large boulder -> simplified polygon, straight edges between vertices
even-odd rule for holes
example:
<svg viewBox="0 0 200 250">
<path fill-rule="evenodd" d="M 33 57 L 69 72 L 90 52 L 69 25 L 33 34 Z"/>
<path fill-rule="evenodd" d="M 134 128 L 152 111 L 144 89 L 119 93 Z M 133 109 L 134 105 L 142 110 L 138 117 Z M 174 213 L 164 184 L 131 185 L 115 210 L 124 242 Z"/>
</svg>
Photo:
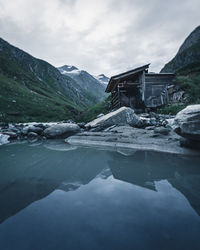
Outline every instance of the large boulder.
<svg viewBox="0 0 200 250">
<path fill-rule="evenodd" d="M 44 133 L 45 137 L 50 138 L 65 138 L 76 133 L 80 131 L 80 127 L 78 125 L 70 123 L 64 123 L 62 124 L 56 124 L 52 125 L 44 130 Z"/>
<path fill-rule="evenodd" d="M 188 106 L 177 114 L 174 120 L 174 122 L 173 127 L 175 132 L 181 136 L 190 140 L 200 141 L 200 104 L 196 105 L 192 105 Z"/>
<path fill-rule="evenodd" d="M 106 115 L 104 115 L 86 124 L 86 128 L 95 128 L 104 129 L 111 126 L 116 125 L 127 125 L 127 124 L 134 127 L 138 127 L 141 125 L 141 121 L 139 117 L 135 114 L 133 109 L 126 107 L 122 107 L 117 110 L 109 113 Z"/>
</svg>

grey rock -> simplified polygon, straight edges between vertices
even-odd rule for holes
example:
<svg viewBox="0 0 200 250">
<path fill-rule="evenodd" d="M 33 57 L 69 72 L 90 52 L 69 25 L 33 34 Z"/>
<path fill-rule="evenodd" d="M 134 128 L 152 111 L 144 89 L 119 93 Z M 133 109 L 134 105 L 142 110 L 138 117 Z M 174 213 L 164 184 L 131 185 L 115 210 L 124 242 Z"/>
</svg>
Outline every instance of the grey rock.
<svg viewBox="0 0 200 250">
<path fill-rule="evenodd" d="M 87 123 L 81 122 L 76 124 L 81 128 L 85 128 L 85 124 Z"/>
<path fill-rule="evenodd" d="M 156 133 L 151 135 L 150 136 L 154 138 L 159 137 L 162 135 L 160 133 Z"/>
<path fill-rule="evenodd" d="M 99 118 L 105 115 L 102 113 L 98 115 L 97 118 Z"/>
<path fill-rule="evenodd" d="M 109 127 L 104 130 L 104 132 L 107 132 L 116 127 L 116 125 L 112 125 L 114 126 Z"/>
<path fill-rule="evenodd" d="M 84 146 L 99 147 L 105 149 L 124 149 L 152 151 L 165 152 L 174 154 L 191 155 L 198 155 L 199 152 L 191 149 L 180 147 L 178 140 L 179 140 L 179 136 L 172 131 L 169 136 L 163 136 L 160 134 L 154 134 L 153 131 L 149 131 L 144 129 L 136 128 L 129 126 L 119 126 L 114 128 L 107 132 L 103 131 L 104 132 L 84 132 L 67 138 L 65 141 L 66 142 L 72 145 L 79 146 Z"/>
<path fill-rule="evenodd" d="M 9 142 L 9 136 L 4 134 L 1 134 L 0 132 L 0 146 L 4 144 L 10 143 Z"/>
<path fill-rule="evenodd" d="M 169 129 L 162 127 L 158 127 L 154 128 L 154 133 L 157 134 L 168 135 L 169 133 Z"/>
<path fill-rule="evenodd" d="M 167 120 L 164 120 L 161 122 L 162 126 L 166 126 L 168 124 Z"/>
<path fill-rule="evenodd" d="M 192 105 L 188 106 L 177 114 L 174 120 L 173 128 L 176 133 L 188 139 L 193 140 L 200 140 L 200 104 L 196 105 Z"/>
<path fill-rule="evenodd" d="M 166 127 L 165 128 L 169 129 L 167 130 L 172 130 L 172 127 L 168 124 L 164 126 Z"/>
<path fill-rule="evenodd" d="M 149 114 L 150 118 L 154 118 L 159 119 L 159 114 L 153 113 L 155 112 L 150 112 Z"/>
<path fill-rule="evenodd" d="M 100 126 L 98 127 L 90 128 L 90 132 L 99 132 L 104 130 L 104 128 Z"/>
<path fill-rule="evenodd" d="M 47 138 L 65 138 L 69 136 L 79 132 L 80 131 L 80 127 L 76 124 L 68 123 L 65 123 L 61 124 L 55 124 L 44 130 L 44 136 Z"/>
<path fill-rule="evenodd" d="M 18 136 L 17 133 L 10 131 L 6 131 L 8 132 L 4 132 L 2 133 L 9 136 L 9 140 L 12 139 L 10 140 L 17 139 Z"/>
<path fill-rule="evenodd" d="M 150 119 L 150 124 L 153 126 L 157 125 L 157 121 L 155 117 L 151 118 Z"/>
<path fill-rule="evenodd" d="M 34 124 L 32 127 L 31 125 L 28 129 L 28 133 L 31 132 L 37 133 L 37 134 L 41 135 L 43 133 L 43 129 L 40 127 L 36 127 Z"/>
<path fill-rule="evenodd" d="M 27 136 L 28 134 L 28 128 L 30 127 L 26 126 L 22 129 L 22 132 L 21 130 L 22 135 Z"/>
<path fill-rule="evenodd" d="M 145 118 L 149 118 L 149 114 L 147 113 L 143 113 L 138 116 Z"/>
<path fill-rule="evenodd" d="M 28 134 L 28 138 L 37 138 L 38 136 L 38 134 L 34 132 L 29 132 Z"/>
<path fill-rule="evenodd" d="M 107 128 L 114 125 L 130 125 L 134 127 L 141 126 L 141 122 L 138 116 L 135 114 L 133 109 L 127 107 L 123 107 L 115 111 L 111 112 L 106 115 L 100 117 L 86 124 L 86 128 L 89 127 L 94 128 L 99 127 L 103 129 Z"/>
<path fill-rule="evenodd" d="M 14 127 L 9 130 L 16 133 L 19 133 L 19 129 L 15 127 Z"/>
<path fill-rule="evenodd" d="M 47 126 L 41 123 L 37 124 L 35 124 L 34 127 L 38 127 L 44 130 L 45 128 L 46 130 Z"/>
<path fill-rule="evenodd" d="M 148 130 L 154 130 L 155 128 L 155 126 L 149 126 L 144 129 Z"/>
<path fill-rule="evenodd" d="M 183 138 L 180 138 L 180 146 L 183 147 L 189 148 L 196 149 L 200 150 L 200 141 Z"/>
</svg>

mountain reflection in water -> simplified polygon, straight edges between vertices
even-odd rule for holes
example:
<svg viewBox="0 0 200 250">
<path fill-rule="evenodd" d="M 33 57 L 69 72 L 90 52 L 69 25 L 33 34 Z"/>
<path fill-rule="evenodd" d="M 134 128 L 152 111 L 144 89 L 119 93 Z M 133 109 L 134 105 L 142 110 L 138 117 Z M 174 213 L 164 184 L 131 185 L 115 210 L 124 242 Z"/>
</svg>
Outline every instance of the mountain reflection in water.
<svg viewBox="0 0 200 250">
<path fill-rule="evenodd" d="M 0 147 L 0 224 L 0 239 L 4 236 L 4 240 L 11 227 L 16 228 L 18 218 L 23 222 L 23 215 L 28 220 L 38 216 L 30 209 L 34 207 L 40 215 L 44 209 L 47 213 L 60 201 L 60 214 L 54 211 L 53 212 L 58 221 L 61 214 L 72 216 L 75 221 L 71 225 L 71 230 L 78 230 L 75 226 L 77 220 L 73 217 L 76 210 L 80 206 L 77 218 L 80 227 L 84 232 L 86 225 L 89 229 L 96 219 L 92 218 L 93 212 L 98 214 L 102 212 L 112 228 L 111 224 L 119 220 L 119 234 L 121 225 L 126 222 L 127 235 L 122 234 L 122 240 L 127 241 L 127 248 L 132 250 L 129 237 L 134 223 L 134 216 L 141 213 L 140 209 L 150 216 L 146 220 L 152 219 L 158 211 L 166 211 L 166 221 L 169 209 L 176 220 L 177 212 L 183 213 L 183 218 L 189 216 L 197 218 L 190 223 L 194 228 L 194 241 L 196 233 L 200 233 L 200 221 L 198 215 L 200 215 L 200 160 L 195 158 L 141 151 L 135 152 L 123 150 L 120 152 L 98 150 L 86 148 L 75 148 L 57 141 L 33 146 L 26 144 L 7 145 Z M 80 238 L 77 246 L 69 245 L 69 247 L 85 249 L 107 249 L 114 246 L 112 240 L 104 248 L 98 248 L 96 242 L 91 245 Z M 108 225 L 100 225 L 106 221 L 93 225 L 92 231 L 98 235 L 98 242 L 106 244 L 101 233 L 102 228 L 109 234 Z M 82 207 L 84 203 L 91 205 L 87 209 Z M 85 225 L 84 216 L 88 217 L 88 221 Z M 144 232 L 152 229 L 143 227 Z M 117 243 L 114 249 L 121 249 Z M 23 248 L 20 242 L 20 249 L 26 249 L 27 245 Z M 70 195 L 63 197 L 63 192 Z M 153 205 L 155 210 L 147 207 Z M 45 249 L 53 249 L 49 246 Z M 168 235 L 162 236 L 167 239 Z M 82 216 L 83 210 L 86 214 Z M 113 229 L 113 234 L 117 229 Z"/>
</svg>

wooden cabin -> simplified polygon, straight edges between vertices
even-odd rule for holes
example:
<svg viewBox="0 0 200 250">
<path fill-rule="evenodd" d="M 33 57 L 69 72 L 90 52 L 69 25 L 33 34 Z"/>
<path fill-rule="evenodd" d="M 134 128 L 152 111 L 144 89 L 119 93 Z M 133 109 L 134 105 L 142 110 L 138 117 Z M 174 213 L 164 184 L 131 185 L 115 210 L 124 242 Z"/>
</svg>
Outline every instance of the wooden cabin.
<svg viewBox="0 0 200 250">
<path fill-rule="evenodd" d="M 111 93 L 111 103 L 112 109 L 116 109 L 125 106 L 133 108 L 136 111 L 144 110 L 146 108 L 155 108 L 170 102 L 170 97 L 168 92 L 168 88 L 174 86 L 175 80 L 175 75 L 170 73 L 148 73 L 149 64 L 143 66 L 111 77 L 109 82 L 105 91 L 108 93 Z"/>
</svg>

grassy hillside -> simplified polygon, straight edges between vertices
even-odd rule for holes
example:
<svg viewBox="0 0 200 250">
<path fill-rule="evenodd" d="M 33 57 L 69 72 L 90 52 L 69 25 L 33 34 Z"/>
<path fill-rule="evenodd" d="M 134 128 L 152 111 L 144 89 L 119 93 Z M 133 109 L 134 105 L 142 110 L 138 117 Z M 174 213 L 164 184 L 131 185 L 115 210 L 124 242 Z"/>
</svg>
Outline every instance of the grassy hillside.
<svg viewBox="0 0 200 250">
<path fill-rule="evenodd" d="M 108 96 L 105 100 L 95 105 L 88 108 L 81 112 L 79 118 L 78 116 L 78 121 L 84 122 L 88 122 L 95 119 L 100 113 L 106 114 L 109 113 L 110 109 L 110 106 L 111 96 Z"/>
<path fill-rule="evenodd" d="M 0 74 L 0 120 L 8 122 L 16 122 L 39 121 L 57 121 L 65 119 L 75 119 L 80 112 L 80 108 L 74 105 L 64 97 L 62 98 L 54 96 L 50 93 L 46 92 L 43 90 L 39 93 L 24 86 L 20 84 L 16 81 L 8 78 Z"/>
<path fill-rule="evenodd" d="M 80 111 L 97 102 L 95 97 L 83 88 L 74 80 L 68 76 L 62 75 L 59 70 L 48 63 L 42 60 L 35 58 L 27 53 L 11 45 L 7 42 L 0 38 L 0 121 L 18 122 L 37 121 L 51 121 L 71 119 L 77 119 Z"/>
</svg>

